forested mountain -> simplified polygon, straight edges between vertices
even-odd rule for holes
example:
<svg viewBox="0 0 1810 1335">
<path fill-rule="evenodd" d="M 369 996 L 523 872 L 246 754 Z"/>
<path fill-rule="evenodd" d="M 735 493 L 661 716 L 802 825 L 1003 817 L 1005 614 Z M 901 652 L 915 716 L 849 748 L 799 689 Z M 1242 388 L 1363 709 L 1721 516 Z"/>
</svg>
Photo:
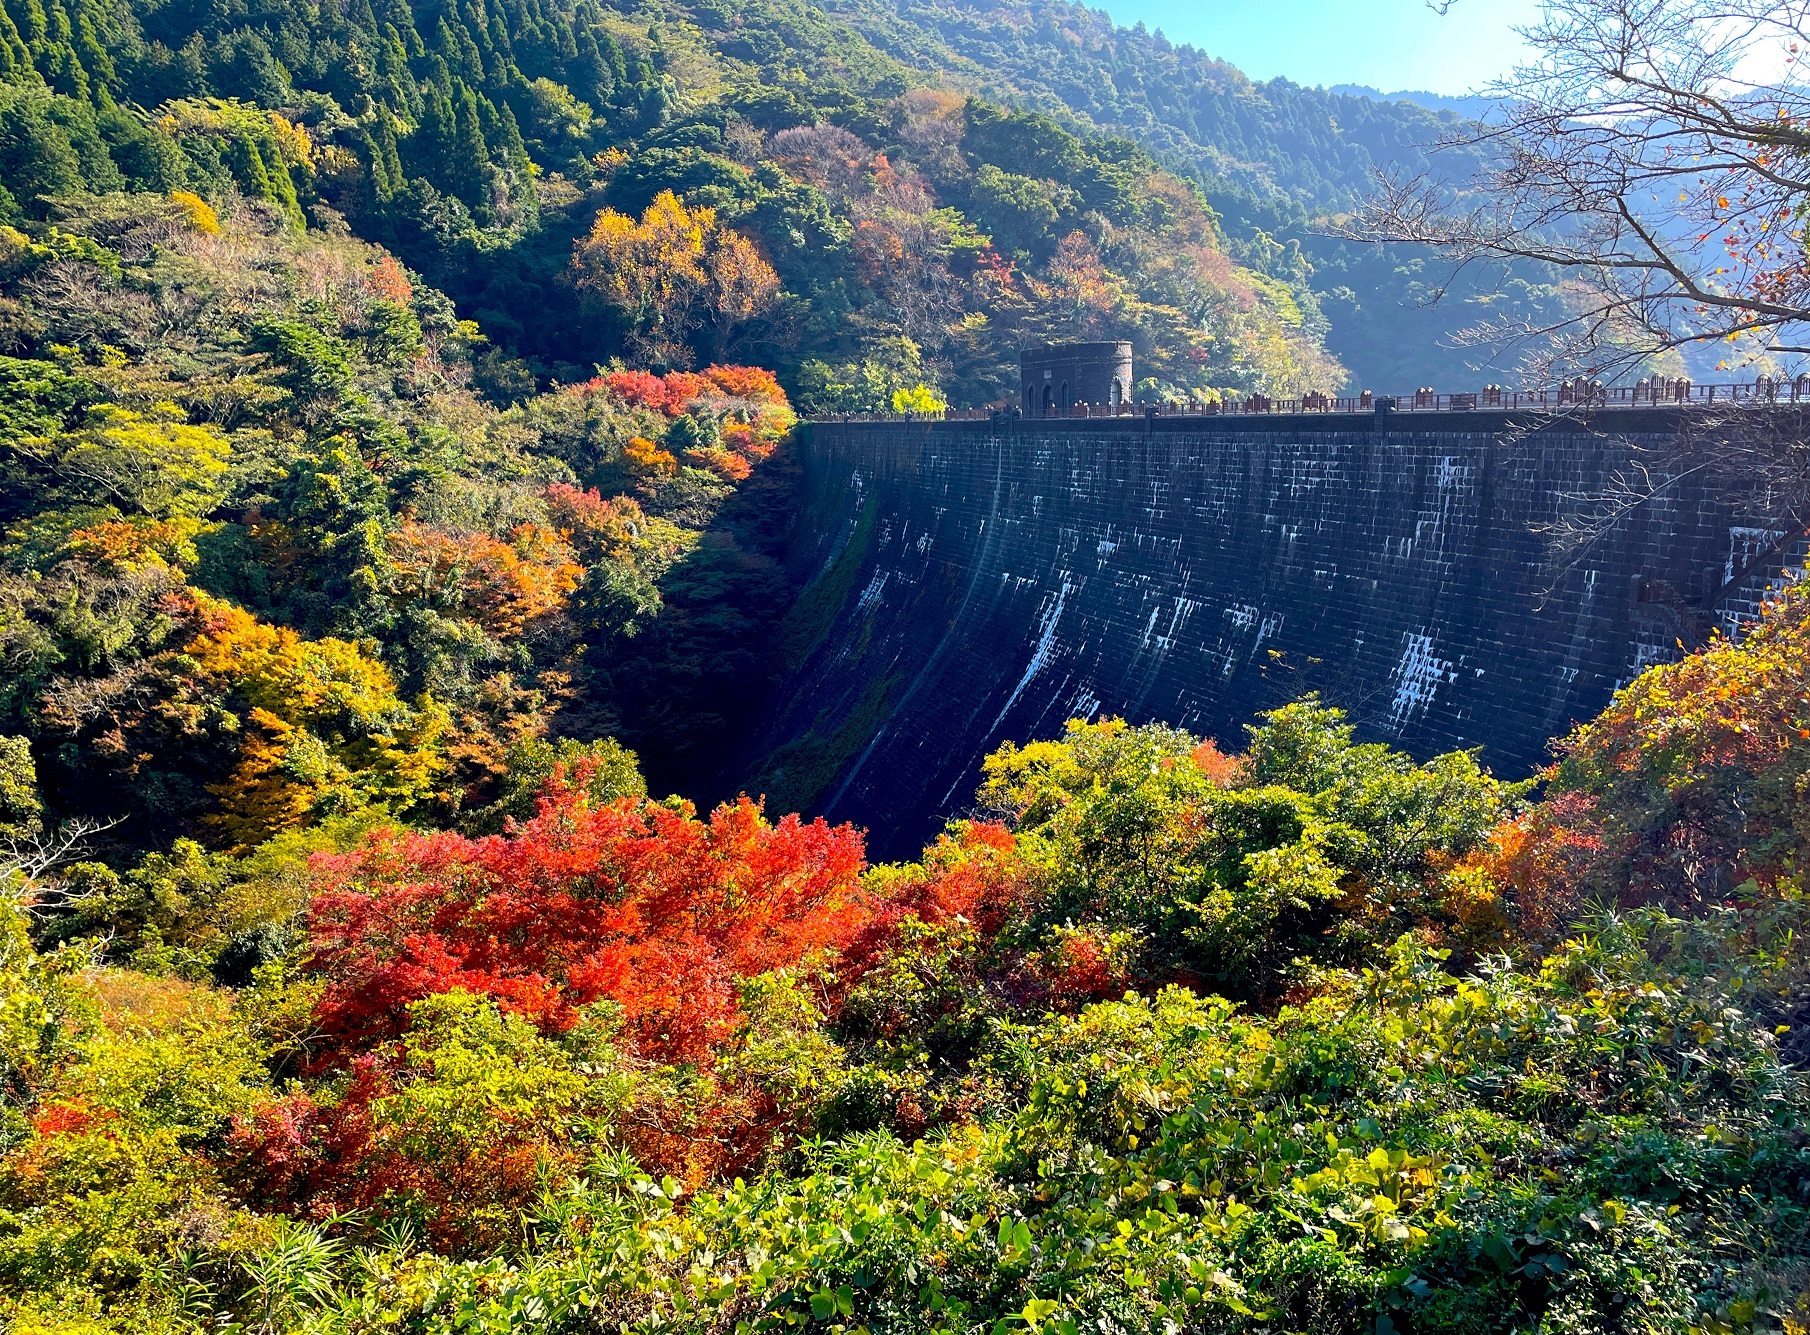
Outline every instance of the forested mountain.
<svg viewBox="0 0 1810 1335">
<path fill-rule="evenodd" d="M 1437 338 L 1457 317 L 1413 309 L 1442 276 L 1436 264 L 1314 238 L 1309 219 L 1350 206 L 1379 161 L 1418 168 L 1441 119 L 1407 106 L 1247 81 L 1229 67 L 1082 9 L 708 3 L 629 9 L 580 0 L 200 6 L 22 0 L 7 10 L 0 163 L 5 209 L 16 223 L 51 217 L 51 198 L 81 191 L 181 189 L 262 199 L 298 227 L 340 217 L 359 235 L 389 246 L 454 298 L 494 342 L 479 373 L 503 399 L 534 381 L 575 381 L 615 354 L 676 364 L 729 351 L 775 366 L 810 406 L 873 406 L 920 381 L 965 404 L 1002 398 L 1024 339 L 1123 333 L 1137 340 L 1150 394 L 1329 387 L 1348 378 L 1322 350 L 1333 314 L 1332 344 L 1366 384 L 1466 376 Z M 590 283 L 572 255 L 603 207 L 637 220 L 665 189 L 752 244 L 754 266 L 728 280 L 712 260 L 680 292 L 650 296 L 657 283 Z M 648 277 L 658 223 L 626 241 Z"/>
<path fill-rule="evenodd" d="M 1385 102 L 1407 102 L 1435 112 L 1448 111 L 1465 118 L 1486 121 L 1501 114 L 1500 103 L 1492 97 L 1474 94 L 1455 96 L 1442 95 L 1422 90 L 1401 90 L 1387 93 L 1367 85 L 1339 84 L 1330 86 L 1329 91 L 1339 94 L 1362 96 Z"/>
<path fill-rule="evenodd" d="M 1553 275 L 1534 266 L 1455 272 L 1435 256 L 1409 248 L 1353 245 L 1320 234 L 1313 226 L 1352 208 L 1374 184 L 1379 169 L 1422 175 L 1462 188 L 1481 162 L 1477 147 L 1438 145 L 1465 124 L 1459 115 L 1352 90 L 1303 88 L 1282 78 L 1259 84 L 1210 54 L 1144 29 L 1116 27 L 1104 12 L 1067 0 L 832 0 L 827 7 L 909 61 L 930 63 L 982 93 L 1132 138 L 1201 184 L 1241 260 L 1315 289 L 1331 322 L 1327 345 L 1351 371 L 1354 385 L 1466 384 L 1511 373 L 1484 365 L 1491 352 L 1453 348 L 1451 333 L 1512 310 L 1536 318 L 1557 305 Z"/>
<path fill-rule="evenodd" d="M 142 854 L 181 836 L 232 849 L 372 804 L 443 823 L 500 821 L 511 772 L 548 764 L 545 737 L 616 737 L 642 749 L 658 787 L 721 796 L 721 736 L 760 696 L 763 633 L 788 597 L 774 559 L 784 520 L 784 457 L 768 462 L 793 411 L 1009 401 L 1023 341 L 1064 336 L 1131 336 L 1139 346 L 1143 394 L 1198 397 L 1332 387 L 1343 378 L 1303 252 L 1210 207 L 1203 189 L 1303 220 L 1306 206 L 1259 179 L 1301 177 L 1320 143 L 1328 172 L 1302 196 L 1348 202 L 1372 157 L 1408 140 L 1418 112 L 1347 99 L 1371 128 L 1346 139 L 1299 89 L 1255 89 L 1229 69 L 1093 23 L 1090 62 L 1133 91 L 1075 113 L 1032 78 L 1047 32 L 917 11 L 768 5 L 625 11 L 582 0 L 184 7 L 78 0 L 10 0 L 0 7 L 0 525 L 0 731 L 29 743 L 42 795 L 72 819 L 125 820 L 112 840 Z M 1153 151 L 1097 123 L 1167 103 L 1194 78 L 1193 134 L 1220 125 L 1222 168 L 1192 178 L 1173 134 Z"/>
</svg>

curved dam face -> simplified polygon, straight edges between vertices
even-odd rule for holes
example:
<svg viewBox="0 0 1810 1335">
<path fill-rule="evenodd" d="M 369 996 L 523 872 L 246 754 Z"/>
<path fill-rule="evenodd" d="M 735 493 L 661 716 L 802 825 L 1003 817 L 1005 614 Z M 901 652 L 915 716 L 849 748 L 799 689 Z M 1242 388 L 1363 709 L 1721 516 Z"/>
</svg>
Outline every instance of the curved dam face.
<svg viewBox="0 0 1810 1335">
<path fill-rule="evenodd" d="M 799 435 L 802 476 L 790 561 L 804 589 L 781 631 L 782 680 L 754 749 L 747 787 L 784 809 L 867 825 L 875 858 L 911 857 L 948 817 L 970 809 L 984 755 L 1004 742 L 1057 736 L 1068 718 L 1112 715 L 1177 724 L 1239 750 L 1254 715 L 1311 691 L 1348 710 L 1361 735 L 1423 755 L 1473 746 L 1496 773 L 1518 778 L 1546 762 L 1550 738 L 1597 711 L 1636 672 L 1702 642 L 1718 619 L 1735 618 L 1786 560 L 1790 527 L 1678 456 L 1678 413 L 1643 409 L 1532 425 L 1485 413 L 804 425 Z M 1602 530 L 1566 563 L 1554 560 L 1554 525 Z M 1618 478 L 1659 477 L 1657 494 L 1615 513 Z"/>
</svg>

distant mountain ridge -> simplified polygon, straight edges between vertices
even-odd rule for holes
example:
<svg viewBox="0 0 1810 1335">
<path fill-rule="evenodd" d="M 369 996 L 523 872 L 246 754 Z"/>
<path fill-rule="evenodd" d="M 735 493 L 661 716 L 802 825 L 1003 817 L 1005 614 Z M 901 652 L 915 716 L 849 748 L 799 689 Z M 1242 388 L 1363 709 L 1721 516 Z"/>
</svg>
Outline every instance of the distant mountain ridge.
<svg viewBox="0 0 1810 1335">
<path fill-rule="evenodd" d="M 1327 91 L 1346 96 L 1360 96 L 1391 103 L 1406 102 L 1431 111 L 1449 111 L 1463 118 L 1489 122 L 1498 112 L 1500 105 L 1498 99 L 1474 94 L 1455 96 L 1443 95 L 1421 90 L 1401 90 L 1385 93 L 1369 86 L 1356 84 L 1338 84 L 1330 86 Z"/>
</svg>

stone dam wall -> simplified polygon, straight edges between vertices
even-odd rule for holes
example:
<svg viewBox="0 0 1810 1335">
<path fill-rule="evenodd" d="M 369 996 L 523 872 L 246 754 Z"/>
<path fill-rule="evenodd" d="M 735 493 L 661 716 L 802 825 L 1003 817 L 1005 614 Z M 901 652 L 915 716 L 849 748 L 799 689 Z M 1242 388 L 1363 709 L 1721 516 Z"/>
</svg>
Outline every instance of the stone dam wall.
<svg viewBox="0 0 1810 1335">
<path fill-rule="evenodd" d="M 790 559 L 803 591 L 780 633 L 784 676 L 748 756 L 748 790 L 767 793 L 769 806 L 867 825 L 874 858 L 911 857 L 946 817 L 970 810 L 983 756 L 1002 743 L 1059 735 L 1066 718 L 1109 715 L 1180 725 L 1237 750 L 1254 715 L 1312 690 L 1349 711 L 1361 734 L 1423 755 L 1475 746 L 1496 774 L 1519 778 L 1547 761 L 1549 739 L 1602 708 L 1617 687 L 1739 615 L 1789 559 L 1797 529 L 1678 454 L 1679 410 L 1652 409 L 1528 423 L 1485 412 L 1041 421 L 812 424 L 800 428 L 801 485 Z M 1600 512 L 1617 479 L 1645 472 L 1666 482 L 1568 563 L 1555 561 L 1551 526 Z"/>
</svg>

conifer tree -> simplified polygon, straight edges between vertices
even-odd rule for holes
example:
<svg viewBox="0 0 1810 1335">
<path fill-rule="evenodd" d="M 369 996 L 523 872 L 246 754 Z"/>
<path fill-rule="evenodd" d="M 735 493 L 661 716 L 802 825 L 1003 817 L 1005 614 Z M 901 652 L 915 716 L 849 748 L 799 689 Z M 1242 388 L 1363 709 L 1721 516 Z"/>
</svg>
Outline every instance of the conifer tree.
<svg viewBox="0 0 1810 1335">
<path fill-rule="evenodd" d="M 513 65 L 514 53 L 508 25 L 502 13 L 500 4 L 497 8 L 486 8 L 489 32 L 492 48 Z"/>
<path fill-rule="evenodd" d="M 603 29 L 600 33 L 599 42 L 600 50 L 610 70 L 613 83 L 618 86 L 624 83 L 629 75 L 623 51 L 620 44 L 612 34 Z"/>
<path fill-rule="evenodd" d="M 406 182 L 398 148 L 398 143 L 390 120 L 386 117 L 380 122 L 381 130 L 380 145 L 383 155 L 386 175 L 396 190 L 402 189 Z"/>
<path fill-rule="evenodd" d="M 289 220 L 298 227 L 306 226 L 293 177 L 280 152 L 272 150 L 266 154 L 266 174 L 272 190 L 274 199 Z"/>
<path fill-rule="evenodd" d="M 585 96 L 598 105 L 606 105 L 615 89 L 615 82 L 590 27 L 581 27 L 577 33 L 578 56 L 574 68 L 574 80 L 583 91 Z"/>
<path fill-rule="evenodd" d="M 418 127 L 408 142 L 414 168 L 436 186 L 447 187 L 453 132 L 453 115 L 439 81 L 430 81 L 423 92 L 421 117 Z"/>
<path fill-rule="evenodd" d="M 382 73 L 383 84 L 382 91 L 393 112 L 417 119 L 422 111 L 421 97 L 415 80 L 409 68 L 407 50 L 395 24 L 385 23 L 383 43 L 379 53 L 379 67 Z"/>
<path fill-rule="evenodd" d="M 483 136 L 475 92 L 462 82 L 458 89 L 448 185 L 466 203 L 481 220 L 488 220 L 490 163 L 488 150 Z"/>
<path fill-rule="evenodd" d="M 0 115 L 0 176 L 4 177 L 19 208 L 33 212 L 41 211 L 35 200 L 41 195 L 58 195 L 80 190 L 84 184 L 81 160 L 66 131 L 46 115 L 42 98 L 25 98 Z"/>
<path fill-rule="evenodd" d="M 4 6 L 0 6 L 0 47 L 4 52 L 4 64 L 0 68 L 0 77 L 10 83 L 29 83 L 38 81 L 28 48 L 13 18 Z"/>
<path fill-rule="evenodd" d="M 105 107 L 113 105 L 111 89 L 120 85 L 115 63 L 100 42 L 88 15 L 84 13 L 77 19 L 75 48 L 85 69 L 89 73 L 92 95 L 97 105 Z"/>
<path fill-rule="evenodd" d="M 44 50 L 48 39 L 48 17 L 41 0 L 23 0 L 23 36 L 34 56 Z"/>
<path fill-rule="evenodd" d="M 196 32 L 175 55 L 172 65 L 177 87 L 183 96 L 205 96 L 208 91 L 204 39 Z"/>
<path fill-rule="evenodd" d="M 388 202 L 406 183 L 399 156 L 395 136 L 389 116 L 379 111 L 376 129 L 368 139 L 370 163 L 369 172 L 373 195 L 379 204 Z"/>
<path fill-rule="evenodd" d="M 393 197 L 398 184 L 389 172 L 379 140 L 379 131 L 369 131 L 364 135 L 363 144 L 364 151 L 363 158 L 369 190 L 369 202 L 380 207 Z"/>
<path fill-rule="evenodd" d="M 462 55 L 457 41 L 446 18 L 442 15 L 436 25 L 432 52 L 446 65 L 449 70 L 464 73 Z"/>
<path fill-rule="evenodd" d="M 426 48 L 407 5 L 400 0 L 393 0 L 386 13 L 389 24 L 400 36 L 406 58 L 417 59 L 426 54 Z"/>
<path fill-rule="evenodd" d="M 247 196 L 266 200 L 272 203 L 280 203 L 279 198 L 259 149 L 248 133 L 242 131 L 231 141 L 227 155 L 227 162 L 239 187 Z"/>
<path fill-rule="evenodd" d="M 507 102 L 503 102 L 500 107 L 501 136 L 500 143 L 510 161 L 527 160 L 527 153 L 516 116 Z"/>
<path fill-rule="evenodd" d="M 467 0 L 462 17 L 461 33 L 464 40 L 470 41 L 488 66 L 494 56 L 494 49 L 487 26 L 478 16 L 472 4 Z"/>
</svg>

